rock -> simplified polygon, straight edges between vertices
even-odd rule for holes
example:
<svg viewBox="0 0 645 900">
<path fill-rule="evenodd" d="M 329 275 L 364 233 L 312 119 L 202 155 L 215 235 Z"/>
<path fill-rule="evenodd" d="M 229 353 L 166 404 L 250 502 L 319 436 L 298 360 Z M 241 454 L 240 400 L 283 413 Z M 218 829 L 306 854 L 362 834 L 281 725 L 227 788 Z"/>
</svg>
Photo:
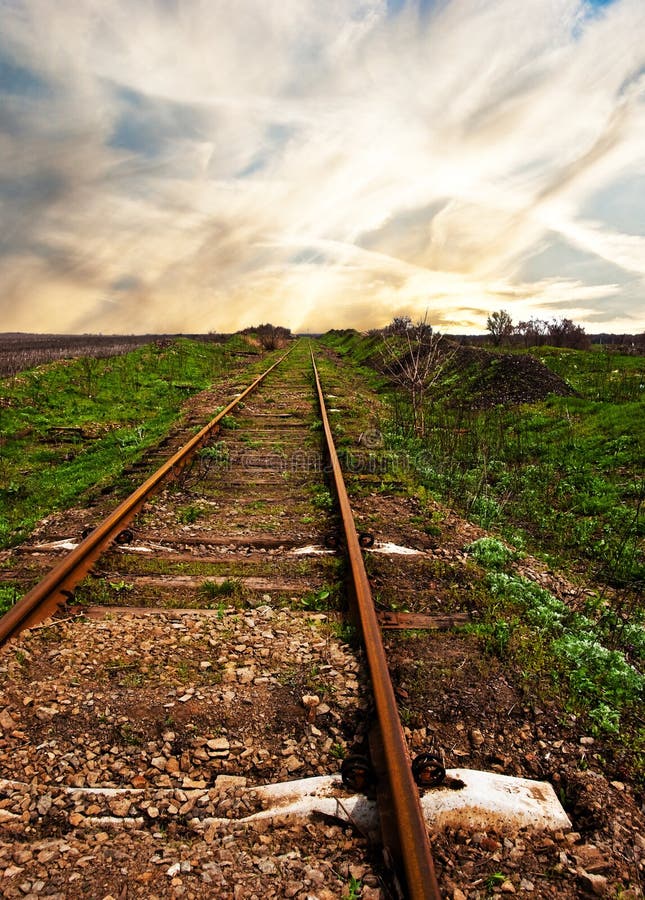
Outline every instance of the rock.
<svg viewBox="0 0 645 900">
<path fill-rule="evenodd" d="M 515 886 L 513 884 L 510 880 L 505 880 L 502 884 L 500 889 L 502 893 L 515 894 L 516 892 Z"/>
<path fill-rule="evenodd" d="M 474 748 L 479 748 L 484 743 L 485 739 L 482 733 L 479 729 L 475 728 L 470 731 L 469 736 L 471 744 Z"/>
<path fill-rule="evenodd" d="M 40 798 L 37 803 L 37 810 L 40 815 L 46 815 L 50 810 L 52 806 L 53 801 L 51 795 L 47 794 Z"/>
<path fill-rule="evenodd" d="M 0 728 L 4 731 L 11 731 L 16 727 L 16 722 L 10 713 L 8 708 L 4 708 L 0 713 Z"/>
<path fill-rule="evenodd" d="M 276 864 L 270 859 L 265 858 L 260 860 L 256 862 L 257 867 L 262 874 L 266 875 L 270 875 L 277 874 L 278 870 Z"/>
<path fill-rule="evenodd" d="M 4 871 L 4 878 L 12 878 L 22 873 L 25 869 L 12 865 Z"/>
<path fill-rule="evenodd" d="M 589 873 L 596 873 L 611 868 L 611 865 L 602 854 L 595 845 L 586 844 L 576 846 L 573 852 L 575 860 L 579 868 Z"/>
<path fill-rule="evenodd" d="M 383 900 L 383 893 L 379 887 L 363 886 L 361 893 L 361 900 Z"/>
<path fill-rule="evenodd" d="M 586 872 L 583 870 L 578 870 L 578 878 L 583 887 L 587 890 L 598 896 L 606 896 L 608 892 L 608 883 L 607 878 L 601 875 Z"/>
<path fill-rule="evenodd" d="M 462 890 L 457 887 L 455 887 L 453 891 L 453 900 L 467 900 L 466 896 Z"/>
<path fill-rule="evenodd" d="M 222 757 L 228 756 L 230 751 L 230 743 L 228 738 L 222 737 L 208 740 L 207 745 L 209 753 L 209 756 Z"/>
<path fill-rule="evenodd" d="M 291 774 L 303 768 L 304 764 L 299 758 L 294 755 L 292 755 L 286 760 L 285 764 L 288 772 Z"/>
<path fill-rule="evenodd" d="M 131 806 L 131 801 L 127 798 L 117 798 L 110 799 L 109 808 L 114 815 L 120 817 L 124 817 L 129 814 Z"/>
</svg>

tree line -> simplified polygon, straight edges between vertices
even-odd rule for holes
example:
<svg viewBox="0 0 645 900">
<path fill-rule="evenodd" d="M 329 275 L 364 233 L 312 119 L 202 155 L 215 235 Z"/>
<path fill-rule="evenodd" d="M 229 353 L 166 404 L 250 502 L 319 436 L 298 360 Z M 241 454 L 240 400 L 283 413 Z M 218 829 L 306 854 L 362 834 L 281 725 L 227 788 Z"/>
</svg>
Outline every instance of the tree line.
<svg viewBox="0 0 645 900">
<path fill-rule="evenodd" d="M 504 310 L 492 312 L 487 319 L 487 327 L 494 345 L 498 346 L 504 342 L 509 343 L 513 337 L 519 338 L 525 347 L 541 346 L 547 344 L 551 346 L 585 350 L 590 348 L 591 340 L 582 326 L 575 323 L 569 318 L 554 318 L 550 321 L 534 318 L 514 324 L 512 318 L 508 312 Z"/>
</svg>

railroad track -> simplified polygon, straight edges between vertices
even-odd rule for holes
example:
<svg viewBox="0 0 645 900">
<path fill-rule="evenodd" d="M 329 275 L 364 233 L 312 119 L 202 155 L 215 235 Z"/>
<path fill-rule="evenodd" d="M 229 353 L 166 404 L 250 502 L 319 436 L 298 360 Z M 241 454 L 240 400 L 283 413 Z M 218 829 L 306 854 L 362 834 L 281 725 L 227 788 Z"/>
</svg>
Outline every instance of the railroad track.
<svg viewBox="0 0 645 900">
<path fill-rule="evenodd" d="M 55 565 L 0 622 L 5 682 L 2 719 L 0 824 L 14 839 L 52 849 L 68 896 L 84 896 L 85 868 L 64 857 L 72 832 L 77 859 L 93 860 L 92 877 L 106 896 L 344 896 L 353 880 L 388 897 L 439 898 L 422 794 L 445 774 L 439 756 L 426 753 L 412 766 L 388 666 L 363 554 L 373 537 L 358 536 L 313 355 L 303 341 L 271 366 L 103 521 L 89 523 L 85 535 L 60 531 L 31 549 L 33 560 Z M 350 629 L 337 609 L 347 592 L 360 635 L 358 655 L 346 641 Z M 38 882 L 37 855 L 26 855 L 23 868 Z M 410 626 L 410 621 L 390 613 L 385 624 Z M 373 811 L 379 809 L 377 854 Z M 343 783 L 335 776 L 343 757 Z M 302 811 L 315 814 L 303 825 Z"/>
</svg>

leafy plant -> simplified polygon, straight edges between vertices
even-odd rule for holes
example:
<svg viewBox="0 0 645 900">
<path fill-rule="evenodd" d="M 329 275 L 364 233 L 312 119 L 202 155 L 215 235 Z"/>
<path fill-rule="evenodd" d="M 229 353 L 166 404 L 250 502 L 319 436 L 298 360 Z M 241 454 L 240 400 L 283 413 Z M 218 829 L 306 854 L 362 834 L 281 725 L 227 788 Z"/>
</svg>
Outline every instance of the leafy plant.
<svg viewBox="0 0 645 900">
<path fill-rule="evenodd" d="M 330 511 L 333 507 L 333 499 L 329 490 L 324 485 L 315 485 L 312 489 L 312 504 L 315 508 Z"/>
<path fill-rule="evenodd" d="M 180 522 L 184 524 L 192 524 L 198 520 L 203 515 L 203 511 L 202 507 L 196 504 L 190 504 L 179 509 L 177 515 Z"/>
<path fill-rule="evenodd" d="M 496 538 L 490 537 L 485 537 L 477 540 L 468 545 L 465 549 L 469 553 L 484 567 L 490 569 L 501 569 L 516 557 L 516 554 L 507 547 L 503 542 Z"/>
<path fill-rule="evenodd" d="M 329 600 L 332 595 L 332 589 L 324 588 L 316 592 L 314 592 L 307 594 L 301 599 L 300 604 L 303 609 L 314 611 L 326 611 L 329 607 Z"/>
<path fill-rule="evenodd" d="M 214 444 L 206 447 L 201 448 L 198 452 L 198 456 L 201 458 L 218 462 L 226 462 L 229 458 L 229 450 L 225 441 L 219 441 Z"/>
</svg>

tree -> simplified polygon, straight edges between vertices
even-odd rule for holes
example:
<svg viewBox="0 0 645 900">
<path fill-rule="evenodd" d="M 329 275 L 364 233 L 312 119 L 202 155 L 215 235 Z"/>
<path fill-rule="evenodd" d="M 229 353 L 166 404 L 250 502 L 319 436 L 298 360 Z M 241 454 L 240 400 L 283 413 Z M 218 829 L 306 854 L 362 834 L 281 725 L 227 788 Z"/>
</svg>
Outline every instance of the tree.
<svg viewBox="0 0 645 900">
<path fill-rule="evenodd" d="M 423 319 L 414 324 L 410 323 L 402 330 L 393 330 L 390 325 L 383 330 L 382 359 L 383 368 L 392 379 L 409 395 L 412 407 L 414 431 L 422 437 L 425 433 L 425 400 L 428 389 L 436 382 L 455 351 L 447 354 L 444 340 L 438 332 L 434 332 L 432 326 L 427 320 L 427 311 Z"/>
<path fill-rule="evenodd" d="M 563 347 L 575 349 L 588 349 L 591 343 L 583 327 L 574 323 L 571 319 L 566 318 L 554 319 L 548 324 L 549 342 L 556 347 Z"/>
<path fill-rule="evenodd" d="M 268 351 L 283 347 L 291 337 L 290 329 L 280 326 L 275 326 L 270 323 L 266 323 L 252 328 L 245 329 L 245 332 L 257 334 L 257 337 L 263 350 Z"/>
<path fill-rule="evenodd" d="M 405 334 L 409 329 L 413 328 L 413 323 L 410 317 L 406 315 L 404 316 L 397 316 L 393 318 L 391 323 L 383 330 L 383 334 Z"/>
<path fill-rule="evenodd" d="M 498 346 L 504 338 L 508 338 L 513 332 L 513 323 L 510 314 L 503 310 L 492 312 L 492 314 L 487 318 L 487 329 L 491 334 L 494 346 Z"/>
<path fill-rule="evenodd" d="M 515 329 L 517 334 L 523 337 L 525 347 L 540 346 L 545 343 L 546 336 L 548 333 L 548 323 L 543 320 L 533 318 L 529 320 L 520 322 Z"/>
</svg>

